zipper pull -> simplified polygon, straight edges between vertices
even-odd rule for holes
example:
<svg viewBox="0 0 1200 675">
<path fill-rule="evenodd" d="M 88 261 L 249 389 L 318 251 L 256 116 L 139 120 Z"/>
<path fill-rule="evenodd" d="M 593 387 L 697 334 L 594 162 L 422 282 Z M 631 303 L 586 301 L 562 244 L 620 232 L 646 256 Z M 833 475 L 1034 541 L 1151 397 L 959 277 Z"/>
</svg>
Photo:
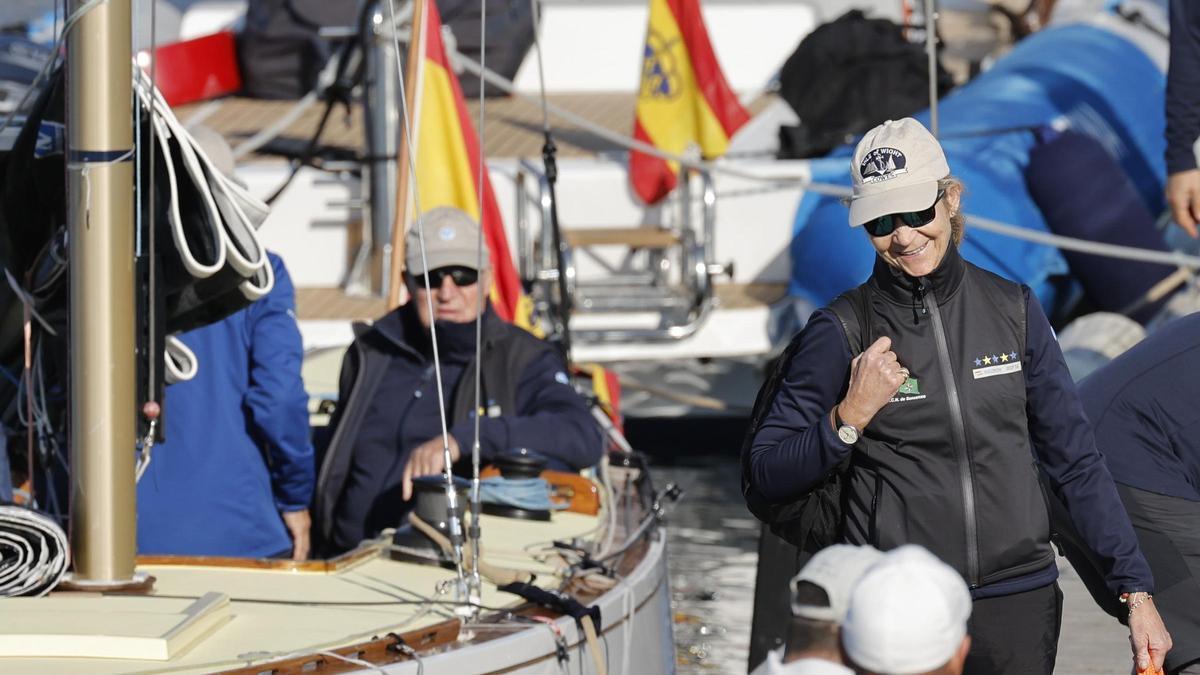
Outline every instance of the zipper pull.
<svg viewBox="0 0 1200 675">
<path fill-rule="evenodd" d="M 925 301 L 926 287 L 923 280 L 918 280 L 917 289 L 921 305 L 921 315 L 928 315 L 928 310 Z"/>
</svg>

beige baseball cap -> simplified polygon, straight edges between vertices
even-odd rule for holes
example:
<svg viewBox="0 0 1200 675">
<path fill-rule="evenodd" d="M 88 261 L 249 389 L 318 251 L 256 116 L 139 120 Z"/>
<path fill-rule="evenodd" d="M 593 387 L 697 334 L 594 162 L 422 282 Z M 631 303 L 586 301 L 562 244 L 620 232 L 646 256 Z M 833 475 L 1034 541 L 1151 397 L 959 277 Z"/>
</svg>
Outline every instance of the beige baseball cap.
<svg viewBox="0 0 1200 675">
<path fill-rule="evenodd" d="M 482 248 L 482 266 L 479 257 L 479 226 L 473 218 L 463 211 L 453 207 L 444 206 L 431 209 L 420 216 L 409 231 L 406 240 L 406 269 L 409 274 L 416 275 L 424 274 L 425 268 L 422 263 L 419 233 L 424 232 L 426 259 L 430 270 L 451 266 L 458 266 L 482 270 L 489 269 L 490 261 L 486 242 Z"/>
<path fill-rule="evenodd" d="M 937 198 L 937 182 L 950 174 L 945 155 L 939 143 L 921 123 L 912 118 L 905 118 L 897 121 L 889 120 L 867 132 L 857 146 L 851 164 L 854 191 L 849 204 L 849 224 L 854 227 L 887 214 L 917 211 L 928 208 Z"/>
</svg>

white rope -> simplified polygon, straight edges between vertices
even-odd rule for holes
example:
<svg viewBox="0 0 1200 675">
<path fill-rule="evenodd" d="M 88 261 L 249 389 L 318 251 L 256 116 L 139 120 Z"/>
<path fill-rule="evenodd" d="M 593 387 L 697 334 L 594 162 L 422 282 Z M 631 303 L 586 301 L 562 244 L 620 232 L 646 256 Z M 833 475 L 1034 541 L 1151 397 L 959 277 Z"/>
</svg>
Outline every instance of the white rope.
<svg viewBox="0 0 1200 675">
<path fill-rule="evenodd" d="M 1196 269 L 1200 267 L 1200 257 L 1185 254 L 1178 252 L 1168 252 L 1096 242 L 1027 229 L 979 216 L 967 215 L 967 222 L 973 227 L 1018 239 L 1093 255 Z"/>
</svg>

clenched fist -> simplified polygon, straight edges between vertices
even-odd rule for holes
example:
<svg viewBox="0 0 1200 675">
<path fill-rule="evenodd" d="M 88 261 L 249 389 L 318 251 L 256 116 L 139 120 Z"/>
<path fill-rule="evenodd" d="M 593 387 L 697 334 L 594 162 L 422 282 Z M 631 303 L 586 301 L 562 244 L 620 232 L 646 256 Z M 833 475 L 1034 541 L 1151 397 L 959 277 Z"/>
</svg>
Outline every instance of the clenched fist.
<svg viewBox="0 0 1200 675">
<path fill-rule="evenodd" d="M 862 430 L 882 407 L 886 405 L 909 376 L 909 371 L 899 363 L 897 356 L 891 349 L 891 339 L 885 336 L 878 339 L 852 361 L 850 379 L 846 396 L 835 409 L 835 416 L 844 422 Z"/>
</svg>

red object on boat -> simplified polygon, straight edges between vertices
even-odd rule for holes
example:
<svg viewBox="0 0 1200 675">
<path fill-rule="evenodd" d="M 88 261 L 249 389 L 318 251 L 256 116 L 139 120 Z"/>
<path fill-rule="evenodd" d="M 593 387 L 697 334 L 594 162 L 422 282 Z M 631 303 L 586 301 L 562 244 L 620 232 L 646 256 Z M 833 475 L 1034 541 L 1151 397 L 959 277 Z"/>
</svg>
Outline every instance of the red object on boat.
<svg viewBox="0 0 1200 675">
<path fill-rule="evenodd" d="M 154 51 L 156 84 L 169 105 L 174 106 L 213 98 L 237 92 L 242 86 L 236 55 L 235 39 L 233 31 L 225 31 L 201 37 L 160 46 Z M 139 54 L 138 62 L 146 72 L 150 72 L 151 62 L 144 51 Z"/>
</svg>

